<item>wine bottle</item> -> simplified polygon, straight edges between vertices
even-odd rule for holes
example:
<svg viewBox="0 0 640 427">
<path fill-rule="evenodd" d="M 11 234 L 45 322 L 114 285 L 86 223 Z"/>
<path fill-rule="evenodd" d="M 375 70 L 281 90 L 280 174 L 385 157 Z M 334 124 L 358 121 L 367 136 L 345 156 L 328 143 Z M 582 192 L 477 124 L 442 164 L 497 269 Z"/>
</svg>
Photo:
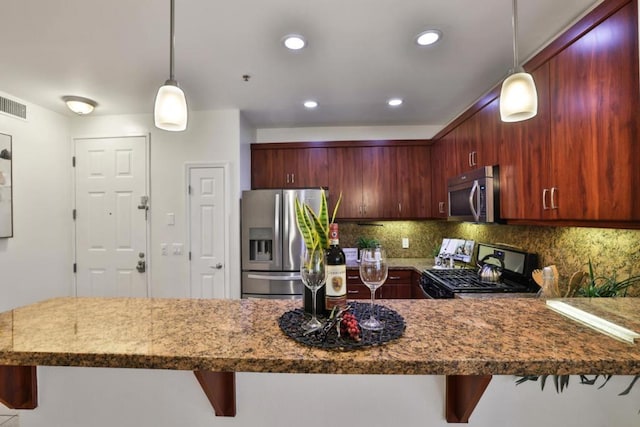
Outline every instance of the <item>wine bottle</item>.
<svg viewBox="0 0 640 427">
<path fill-rule="evenodd" d="M 329 314 L 335 306 L 342 307 L 346 306 L 347 287 L 346 278 L 346 258 L 344 253 L 339 244 L 339 237 L 338 224 L 332 222 L 329 227 L 329 233 L 330 245 L 326 252 L 327 255 L 325 295 L 325 310 Z"/>
</svg>

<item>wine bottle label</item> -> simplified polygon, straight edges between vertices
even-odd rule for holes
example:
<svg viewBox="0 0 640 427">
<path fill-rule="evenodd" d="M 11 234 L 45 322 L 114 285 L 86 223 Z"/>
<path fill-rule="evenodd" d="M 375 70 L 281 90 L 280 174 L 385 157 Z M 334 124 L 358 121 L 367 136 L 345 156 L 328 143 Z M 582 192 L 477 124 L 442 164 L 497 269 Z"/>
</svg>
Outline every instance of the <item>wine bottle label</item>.
<svg viewBox="0 0 640 427">
<path fill-rule="evenodd" d="M 346 297 L 347 293 L 346 280 L 346 265 L 326 265 L 325 308 L 328 311 L 332 310 L 334 306 L 340 306 L 342 307 L 346 305 Z"/>
</svg>

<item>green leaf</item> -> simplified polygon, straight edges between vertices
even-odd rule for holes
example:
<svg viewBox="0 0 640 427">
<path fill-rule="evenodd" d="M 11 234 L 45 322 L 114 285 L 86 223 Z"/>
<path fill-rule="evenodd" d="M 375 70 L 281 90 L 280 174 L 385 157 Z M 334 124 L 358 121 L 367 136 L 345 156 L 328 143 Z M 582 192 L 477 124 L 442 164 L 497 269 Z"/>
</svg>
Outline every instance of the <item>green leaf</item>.
<svg viewBox="0 0 640 427">
<path fill-rule="evenodd" d="M 296 197 L 295 204 L 295 208 L 296 222 L 299 230 L 303 238 L 304 243 L 307 248 L 314 248 L 314 240 L 312 231 L 309 220 L 306 214 L 305 208 L 300 203 Z"/>
<path fill-rule="evenodd" d="M 312 228 L 315 230 L 319 244 L 319 247 L 324 248 L 329 248 L 328 229 L 328 224 L 326 229 L 323 224 L 321 219 L 315 214 L 310 206 L 305 205 L 306 211 L 312 222 Z"/>
</svg>

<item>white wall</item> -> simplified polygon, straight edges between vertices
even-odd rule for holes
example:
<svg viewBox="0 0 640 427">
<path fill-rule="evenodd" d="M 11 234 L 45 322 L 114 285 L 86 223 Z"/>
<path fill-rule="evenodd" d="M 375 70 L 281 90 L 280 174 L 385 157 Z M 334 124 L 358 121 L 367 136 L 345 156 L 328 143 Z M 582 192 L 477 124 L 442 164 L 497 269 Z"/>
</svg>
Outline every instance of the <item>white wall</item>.
<svg viewBox="0 0 640 427">
<path fill-rule="evenodd" d="M 150 257 L 151 297 L 189 297 L 189 264 L 186 251 L 182 256 L 161 256 L 160 243 L 182 243 L 187 247 L 187 235 L 185 165 L 191 162 L 228 163 L 230 182 L 229 211 L 229 257 L 227 265 L 232 298 L 240 298 L 240 263 L 238 257 L 240 252 L 239 219 L 240 179 L 241 174 L 240 115 L 238 110 L 190 112 L 188 129 L 184 132 L 168 132 L 154 128 L 152 114 L 113 116 L 78 117 L 72 121 L 71 137 L 89 137 L 135 135 L 150 135 L 150 191 L 151 250 Z M 166 225 L 166 213 L 175 213 L 175 225 Z"/>
<path fill-rule="evenodd" d="M 236 375 L 237 416 L 233 418 L 215 417 L 212 408 L 191 372 L 57 367 L 39 369 L 39 407 L 32 411 L 20 411 L 21 427 L 166 427 L 184 426 L 193 427 L 285 427 L 289 426 L 324 427 L 329 425 L 363 427 L 439 427 L 452 426 L 444 420 L 444 380 L 442 376 L 373 376 L 270 374 L 241 373 Z M 631 377 L 615 377 L 603 389 L 577 384 L 577 377 L 572 377 L 569 388 L 558 396 L 549 383 L 542 393 L 538 382 L 516 386 L 514 376 L 495 376 L 470 418 L 469 427 L 631 427 L 640 425 L 640 388 L 626 396 L 616 396 L 630 383 Z"/>
<path fill-rule="evenodd" d="M 430 139 L 444 126 L 424 125 L 419 126 L 386 126 L 320 127 L 278 128 L 267 128 L 257 129 L 256 136 L 256 142 L 261 143 L 319 141 L 379 140 L 394 139 Z"/>
<path fill-rule="evenodd" d="M 52 297 L 70 295 L 72 291 L 72 268 L 71 211 L 72 207 L 70 179 L 71 175 L 71 153 L 69 145 L 69 119 L 24 101 L 17 100 L 27 105 L 27 121 L 0 113 L 0 132 L 12 135 L 13 199 L 13 224 L 14 238 L 0 238 L 0 311 Z M 3 97 L 18 100 L 10 94 L 0 93 Z"/>
</svg>

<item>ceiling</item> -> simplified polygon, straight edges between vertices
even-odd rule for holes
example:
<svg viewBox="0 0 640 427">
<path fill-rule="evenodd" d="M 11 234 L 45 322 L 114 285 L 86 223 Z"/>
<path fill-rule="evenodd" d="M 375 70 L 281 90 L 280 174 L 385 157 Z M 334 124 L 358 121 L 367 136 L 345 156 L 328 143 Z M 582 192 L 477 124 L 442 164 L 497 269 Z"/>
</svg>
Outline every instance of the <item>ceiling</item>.
<svg viewBox="0 0 640 427">
<path fill-rule="evenodd" d="M 313 126 L 386 125 L 445 125 L 505 77 L 513 64 L 511 33 L 511 0 L 316 0 L 175 0 L 175 77 L 185 92 L 190 110 L 239 109 L 256 128 Z M 2 0 L 0 7 L 0 90 L 62 114 L 71 115 L 60 98 L 64 95 L 85 96 L 97 101 L 96 115 L 151 113 L 156 92 L 169 76 L 169 0 Z M 524 61 L 599 2 L 594 0 L 520 0 L 518 4 L 519 55 Z M 415 35 L 429 27 L 443 31 L 443 39 L 434 46 L 421 47 L 414 43 Z M 309 45 L 300 52 L 287 51 L 281 44 L 282 36 L 294 32 L 305 36 Z M 405 104 L 392 109 L 385 104 L 389 97 L 402 97 Z M 313 98 L 320 104 L 315 110 L 304 110 L 302 101 Z M 246 83 L 241 76 L 250 75 Z"/>
</svg>

